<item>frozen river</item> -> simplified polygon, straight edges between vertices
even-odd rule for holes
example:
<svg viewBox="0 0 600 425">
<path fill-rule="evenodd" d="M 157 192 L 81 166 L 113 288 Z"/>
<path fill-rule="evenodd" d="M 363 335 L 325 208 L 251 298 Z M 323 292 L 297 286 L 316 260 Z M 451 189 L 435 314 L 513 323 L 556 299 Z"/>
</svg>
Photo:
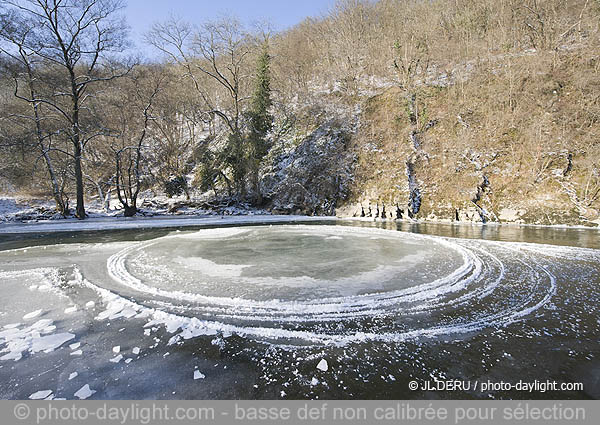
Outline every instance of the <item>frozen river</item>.
<svg viewBox="0 0 600 425">
<path fill-rule="evenodd" d="M 357 222 L 318 223 L 108 231 L 38 234 L 0 234 L 0 397 L 139 399 L 267 398 L 390 399 L 433 398 L 600 398 L 600 247 L 598 230 L 475 226 L 403 225 Z M 514 389 L 482 390 L 473 383 L 532 382 L 582 383 L 585 389 L 529 392 Z M 463 381 L 466 387 L 454 392 L 422 389 L 426 382 Z M 411 380 L 420 383 L 416 391 L 409 390 Z"/>
</svg>

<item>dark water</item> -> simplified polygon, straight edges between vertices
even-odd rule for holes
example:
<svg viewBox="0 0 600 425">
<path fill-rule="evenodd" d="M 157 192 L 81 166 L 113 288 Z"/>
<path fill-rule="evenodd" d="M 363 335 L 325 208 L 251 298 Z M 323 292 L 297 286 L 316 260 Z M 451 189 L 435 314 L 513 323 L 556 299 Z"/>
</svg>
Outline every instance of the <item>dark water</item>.
<svg viewBox="0 0 600 425">
<path fill-rule="evenodd" d="M 475 224 L 471 225 L 459 224 L 429 223 L 396 222 L 350 222 L 343 225 L 358 225 L 425 234 L 456 238 L 492 240 L 490 241 L 520 242 L 600 249 L 600 230 L 596 228 L 570 228 L 539 226 L 501 225 L 481 225 Z"/>
<path fill-rule="evenodd" d="M 600 249 L 600 228 L 583 228 L 522 225 L 496 225 L 428 223 L 416 223 L 405 221 L 396 222 L 390 221 L 379 222 L 340 220 L 335 223 L 342 226 L 371 227 L 447 237 L 501 241 L 546 244 Z M 0 234 L 0 250 L 17 248 L 29 246 L 33 243 L 40 244 L 127 241 L 141 241 L 163 236 L 174 230 L 198 230 L 212 226 L 187 226 L 159 229 L 109 230 L 74 232 L 61 232 L 24 234 L 12 233 Z M 316 222 L 312 221 L 298 224 L 331 224 L 331 221 Z M 259 227 L 260 223 L 246 225 Z"/>
<path fill-rule="evenodd" d="M 96 392 L 92 398 L 383 399 L 583 399 L 600 397 L 600 250 L 599 230 L 538 227 L 387 223 L 339 221 L 337 229 L 329 222 L 269 228 L 256 225 L 212 238 L 195 228 L 113 231 L 0 236 L 0 283 L 3 295 L 0 305 L 0 357 L 23 350 L 21 358 L 0 360 L 0 398 L 25 398 L 39 390 L 52 390 L 55 397 L 71 398 L 86 383 Z M 73 339 L 46 352 L 34 350 L 37 333 L 33 322 L 45 320 L 42 335 L 71 334 Z M 460 382 L 460 389 L 443 388 L 448 381 Z M 34 319 L 24 319 L 26 313 L 42 310 Z M 194 380 L 194 370 L 200 371 L 205 378 Z M 385 232 L 369 229 L 399 230 L 406 233 Z M 328 370 L 316 367 L 325 359 Z M 115 345 L 123 358 L 116 361 Z M 72 354 L 81 348 L 82 356 Z"/>
</svg>

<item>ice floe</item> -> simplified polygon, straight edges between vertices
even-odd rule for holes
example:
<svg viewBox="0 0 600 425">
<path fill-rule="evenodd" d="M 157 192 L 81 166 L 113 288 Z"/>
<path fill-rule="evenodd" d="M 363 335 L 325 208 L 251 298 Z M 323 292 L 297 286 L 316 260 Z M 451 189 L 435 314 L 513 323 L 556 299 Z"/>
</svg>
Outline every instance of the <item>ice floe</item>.
<svg viewBox="0 0 600 425">
<path fill-rule="evenodd" d="M 52 390 L 41 390 L 30 395 L 28 398 L 32 400 L 41 400 L 45 399 L 50 396 L 53 392 Z"/>
<path fill-rule="evenodd" d="M 316 367 L 320 370 L 325 372 L 328 371 L 328 362 L 324 359 L 322 359 L 318 364 Z"/>
<path fill-rule="evenodd" d="M 64 333 L 52 334 L 57 328 L 50 319 L 41 319 L 30 326 L 21 328 L 17 327 L 13 327 L 0 331 L 0 343 L 6 344 L 4 348 L 0 350 L 0 354 L 7 353 L 0 356 L 0 360 L 13 360 L 17 361 L 21 359 L 24 353 L 28 352 L 34 354 L 38 352 L 44 352 L 48 353 L 58 348 L 67 342 L 75 338 L 75 335 L 71 333 Z"/>
<path fill-rule="evenodd" d="M 109 360 L 110 362 L 114 363 L 118 363 L 123 359 L 123 355 L 120 354 L 115 357 Z"/>
<path fill-rule="evenodd" d="M 41 309 L 37 310 L 36 310 L 24 315 L 23 318 L 25 320 L 29 320 L 38 317 L 44 311 Z"/>
<path fill-rule="evenodd" d="M 75 391 L 74 396 L 82 400 L 86 399 L 90 397 L 97 392 L 95 390 L 91 390 L 89 384 L 87 384 L 82 387 L 76 392 Z"/>
</svg>

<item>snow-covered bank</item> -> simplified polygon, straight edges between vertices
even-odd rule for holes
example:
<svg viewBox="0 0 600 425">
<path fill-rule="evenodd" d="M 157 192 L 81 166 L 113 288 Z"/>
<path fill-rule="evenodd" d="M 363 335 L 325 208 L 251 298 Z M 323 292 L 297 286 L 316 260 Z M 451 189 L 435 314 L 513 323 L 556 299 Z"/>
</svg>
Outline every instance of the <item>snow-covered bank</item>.
<svg viewBox="0 0 600 425">
<path fill-rule="evenodd" d="M 89 202 L 86 209 L 88 216 L 86 220 L 80 221 L 73 217 L 65 218 L 56 213 L 50 201 L 6 196 L 0 198 L 0 234 L 39 233 L 72 232 L 83 231 L 167 228 L 262 223 L 280 223 L 304 221 L 323 220 L 323 217 L 309 217 L 297 215 L 272 215 L 269 211 L 253 208 L 247 204 L 233 205 L 216 205 L 210 210 L 210 204 L 187 200 L 183 197 L 168 198 L 156 196 L 143 200 L 139 215 L 130 218 L 125 217 L 117 202 L 113 202 L 108 212 L 96 201 Z"/>
<path fill-rule="evenodd" d="M 150 192 L 150 196 L 140 199 L 138 211 L 138 216 L 146 217 L 165 216 L 169 217 L 178 216 L 217 216 L 262 215 L 272 215 L 268 210 L 253 207 L 246 203 L 236 203 L 230 200 L 209 202 L 205 199 L 188 199 L 184 196 L 167 197 Z M 0 222 L 33 222 L 53 220 L 61 221 L 65 218 L 56 211 L 55 203 L 48 199 L 38 199 L 25 196 L 0 196 Z M 112 199 L 107 205 L 95 199 L 91 199 L 86 204 L 86 215 L 90 218 L 124 217 L 124 209 L 118 200 Z"/>
<path fill-rule="evenodd" d="M 0 223 L 0 234 L 32 233 L 73 232 L 78 231 L 117 230 L 186 227 L 260 223 L 261 224 L 295 222 L 318 221 L 328 220 L 335 221 L 336 217 L 313 217 L 303 216 L 269 215 L 225 216 L 210 216 L 195 216 L 173 217 L 166 216 L 150 217 L 135 217 L 131 218 L 117 217 L 108 217 L 90 218 L 83 221 L 72 219 L 31 223 Z"/>
<path fill-rule="evenodd" d="M 385 226 L 392 225 L 422 224 L 492 228 L 536 228 L 585 230 L 595 232 L 600 231 L 600 227 L 568 224 L 531 224 L 511 221 L 482 223 L 475 221 L 455 221 L 447 219 L 429 217 L 416 220 L 406 218 L 398 219 L 389 214 L 389 218 L 357 217 L 349 214 L 352 210 L 344 208 L 337 209 L 338 216 L 273 215 L 268 211 L 260 209 L 252 209 L 245 205 L 224 207 L 218 210 L 211 210 L 195 207 L 193 202 L 176 198 L 172 199 L 152 198 L 141 211 L 140 215 L 130 218 L 123 217 L 122 211 L 113 206 L 109 212 L 104 211 L 94 202 L 89 203 L 88 211 L 89 217 L 83 221 L 72 218 L 64 218 L 54 212 L 50 201 L 28 200 L 0 196 L 0 234 L 76 232 L 82 231 L 147 229 L 248 224 L 327 221 L 378 223 Z M 179 207 L 174 212 L 170 212 L 175 206 Z"/>
</svg>

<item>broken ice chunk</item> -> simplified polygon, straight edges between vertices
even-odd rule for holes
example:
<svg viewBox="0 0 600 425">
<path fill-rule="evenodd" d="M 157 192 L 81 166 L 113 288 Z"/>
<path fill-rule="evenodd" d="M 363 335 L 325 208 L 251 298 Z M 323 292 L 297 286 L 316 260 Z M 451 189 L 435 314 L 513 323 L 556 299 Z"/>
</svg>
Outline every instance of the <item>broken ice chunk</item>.
<svg viewBox="0 0 600 425">
<path fill-rule="evenodd" d="M 132 349 L 132 353 L 136 355 L 139 355 L 140 353 L 140 349 L 139 347 L 135 347 Z"/>
<path fill-rule="evenodd" d="M 66 308 L 64 311 L 65 314 L 71 314 L 77 312 L 77 306 L 73 306 Z"/>
<path fill-rule="evenodd" d="M 71 380 L 77 377 L 78 376 L 78 372 L 74 372 L 70 374 L 68 379 Z"/>
<path fill-rule="evenodd" d="M 113 347 L 112 351 L 116 354 L 118 354 L 120 352 L 121 348 L 120 346 L 117 346 Z"/>
<path fill-rule="evenodd" d="M 120 353 L 119 355 L 109 360 L 111 362 L 115 363 L 119 363 L 123 358 L 123 357 Z"/>
<path fill-rule="evenodd" d="M 53 391 L 51 390 L 43 390 L 34 393 L 29 396 L 29 399 L 34 400 L 41 400 L 46 398 L 51 395 Z"/>
<path fill-rule="evenodd" d="M 194 373 L 194 380 L 204 379 L 206 376 L 204 374 L 197 370 L 195 370 Z"/>
<path fill-rule="evenodd" d="M 322 359 L 317 366 L 317 370 L 318 369 L 325 372 L 328 370 L 328 364 L 326 360 L 324 359 Z"/>
<path fill-rule="evenodd" d="M 74 392 L 74 396 L 79 398 L 79 399 L 83 400 L 88 398 L 96 392 L 95 390 L 91 390 L 89 384 L 86 384 L 75 393 Z"/>
<path fill-rule="evenodd" d="M 26 320 L 32 319 L 39 316 L 42 312 L 42 310 L 40 309 L 35 311 L 34 311 L 24 315 L 22 319 Z"/>
<path fill-rule="evenodd" d="M 53 332 L 58 328 L 54 325 L 51 325 L 45 328 L 40 331 L 43 334 L 48 334 Z"/>
<path fill-rule="evenodd" d="M 4 324 L 3 329 L 14 329 L 20 326 L 22 324 L 20 323 L 13 323 L 11 324 L 5 325 Z"/>
<path fill-rule="evenodd" d="M 0 360 L 4 361 L 5 360 L 12 360 L 17 361 L 21 359 L 22 357 L 22 351 L 16 350 L 14 350 L 5 355 L 1 357 L 0 356 Z"/>
<path fill-rule="evenodd" d="M 49 319 L 41 319 L 34 323 L 30 328 L 32 330 L 41 330 L 48 327 L 53 324 L 53 321 Z"/>
<path fill-rule="evenodd" d="M 82 350 L 77 350 L 72 352 L 69 354 L 72 356 L 81 356 L 82 354 Z"/>
<path fill-rule="evenodd" d="M 70 333 L 62 333 L 60 334 L 56 334 L 40 337 L 35 337 L 32 342 L 30 350 L 32 353 L 36 353 L 42 351 L 47 353 L 52 351 L 67 342 L 75 338 L 75 335 Z"/>
</svg>

